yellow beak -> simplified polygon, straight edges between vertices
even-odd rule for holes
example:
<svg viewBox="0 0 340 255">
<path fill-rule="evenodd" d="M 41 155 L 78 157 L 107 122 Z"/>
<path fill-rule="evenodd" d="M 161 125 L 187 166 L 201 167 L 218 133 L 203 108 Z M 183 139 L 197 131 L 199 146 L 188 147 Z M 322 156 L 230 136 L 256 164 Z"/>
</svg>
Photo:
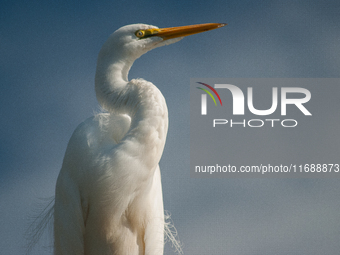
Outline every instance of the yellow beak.
<svg viewBox="0 0 340 255">
<path fill-rule="evenodd" d="M 219 28 L 224 26 L 228 24 L 225 23 L 208 23 L 204 24 L 192 25 L 176 27 L 164 28 L 156 29 L 152 32 L 154 36 L 158 36 L 166 40 L 179 37 L 182 37 L 199 33 Z"/>
</svg>

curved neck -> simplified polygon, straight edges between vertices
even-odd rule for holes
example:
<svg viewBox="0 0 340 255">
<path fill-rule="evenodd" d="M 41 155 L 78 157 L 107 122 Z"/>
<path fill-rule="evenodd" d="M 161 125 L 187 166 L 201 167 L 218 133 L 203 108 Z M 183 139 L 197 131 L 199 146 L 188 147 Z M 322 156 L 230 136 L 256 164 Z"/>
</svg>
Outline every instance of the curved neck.
<svg viewBox="0 0 340 255">
<path fill-rule="evenodd" d="M 109 111 L 110 113 L 127 114 L 131 117 L 131 125 L 129 130 L 121 142 L 122 144 L 129 144 L 129 141 L 133 141 L 135 154 L 141 156 L 141 161 L 146 158 L 150 158 L 155 159 L 147 162 L 149 168 L 155 168 L 159 161 L 162 154 L 165 143 L 168 126 L 168 112 L 165 100 L 161 92 L 152 83 L 139 79 L 128 81 L 128 73 L 134 61 L 138 57 L 129 59 L 112 56 L 100 56 L 98 61 L 95 81 L 97 98 L 102 107 Z M 132 152 L 131 148 L 126 153 Z"/>
<path fill-rule="evenodd" d="M 110 54 L 101 51 L 98 58 L 95 79 L 95 88 L 97 99 L 103 108 L 111 112 L 115 110 L 114 103 L 113 99 L 125 88 L 128 82 L 128 73 L 135 59 L 130 60 L 128 59 L 122 59 L 117 56 Z"/>
</svg>

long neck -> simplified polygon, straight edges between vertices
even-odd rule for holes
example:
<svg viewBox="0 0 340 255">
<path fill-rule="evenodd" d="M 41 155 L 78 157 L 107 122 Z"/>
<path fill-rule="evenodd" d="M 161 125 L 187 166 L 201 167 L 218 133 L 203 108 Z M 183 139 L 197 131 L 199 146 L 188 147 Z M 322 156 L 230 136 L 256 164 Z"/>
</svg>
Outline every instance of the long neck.
<svg viewBox="0 0 340 255">
<path fill-rule="evenodd" d="M 97 63 L 96 81 L 96 93 L 99 103 L 110 112 L 114 114 L 128 114 L 131 118 L 131 125 L 129 130 L 121 142 L 128 146 L 132 140 L 134 145 L 128 149 L 129 153 L 140 156 L 141 159 L 153 159 L 145 163 L 151 168 L 155 167 L 158 163 L 162 154 L 165 143 L 168 126 L 168 112 L 165 100 L 161 92 L 151 83 L 141 79 L 128 81 L 128 72 L 135 59 L 125 59 L 120 56 L 113 56 L 108 60 L 104 58 Z"/>
<path fill-rule="evenodd" d="M 126 88 L 128 83 L 128 73 L 135 59 L 122 58 L 121 56 L 102 50 L 99 54 L 97 65 L 95 80 L 95 87 L 97 99 L 103 108 L 111 112 L 122 111 L 115 103 L 115 102 Z"/>
</svg>

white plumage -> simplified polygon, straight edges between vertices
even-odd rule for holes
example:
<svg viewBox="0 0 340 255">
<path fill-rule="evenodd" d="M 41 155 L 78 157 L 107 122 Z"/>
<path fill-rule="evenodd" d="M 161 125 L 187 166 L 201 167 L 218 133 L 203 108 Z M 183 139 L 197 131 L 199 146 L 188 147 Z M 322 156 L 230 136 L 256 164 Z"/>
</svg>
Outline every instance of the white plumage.
<svg viewBox="0 0 340 255">
<path fill-rule="evenodd" d="M 216 28 L 225 24 L 209 24 L 163 29 L 148 25 L 140 24 L 124 26 L 111 35 L 99 53 L 95 81 L 97 100 L 108 113 L 101 113 L 88 119 L 79 125 L 70 139 L 65 155 L 63 164 L 57 181 L 54 210 L 54 243 L 56 255 L 106 255 L 110 254 L 123 255 L 158 255 L 163 254 L 164 238 L 164 214 L 160 170 L 158 164 L 162 155 L 168 128 L 168 112 L 166 103 L 162 94 L 153 84 L 142 79 L 128 80 L 128 73 L 134 61 L 151 49 L 179 41 L 184 36 Z"/>
</svg>

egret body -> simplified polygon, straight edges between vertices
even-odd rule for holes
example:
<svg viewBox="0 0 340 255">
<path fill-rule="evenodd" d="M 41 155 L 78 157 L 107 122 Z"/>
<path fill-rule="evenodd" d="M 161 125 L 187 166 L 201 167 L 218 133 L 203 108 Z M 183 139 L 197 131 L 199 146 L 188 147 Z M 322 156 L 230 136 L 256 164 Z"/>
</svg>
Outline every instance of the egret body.
<svg viewBox="0 0 340 255">
<path fill-rule="evenodd" d="M 161 92 L 153 84 L 142 79 L 128 80 L 128 73 L 134 61 L 151 49 L 179 41 L 184 36 L 205 31 L 224 26 L 224 24 L 212 23 L 208 24 L 162 29 L 150 25 L 138 24 L 125 26 L 114 32 L 104 44 L 98 56 L 95 84 L 96 95 L 100 104 L 109 113 L 101 113 L 86 120 L 77 127 L 69 142 L 56 186 L 54 213 L 54 249 L 56 255 L 158 255 L 163 254 L 164 238 L 164 214 L 160 170 L 158 164 L 162 155 L 168 128 L 168 112 L 166 102 Z"/>
</svg>

